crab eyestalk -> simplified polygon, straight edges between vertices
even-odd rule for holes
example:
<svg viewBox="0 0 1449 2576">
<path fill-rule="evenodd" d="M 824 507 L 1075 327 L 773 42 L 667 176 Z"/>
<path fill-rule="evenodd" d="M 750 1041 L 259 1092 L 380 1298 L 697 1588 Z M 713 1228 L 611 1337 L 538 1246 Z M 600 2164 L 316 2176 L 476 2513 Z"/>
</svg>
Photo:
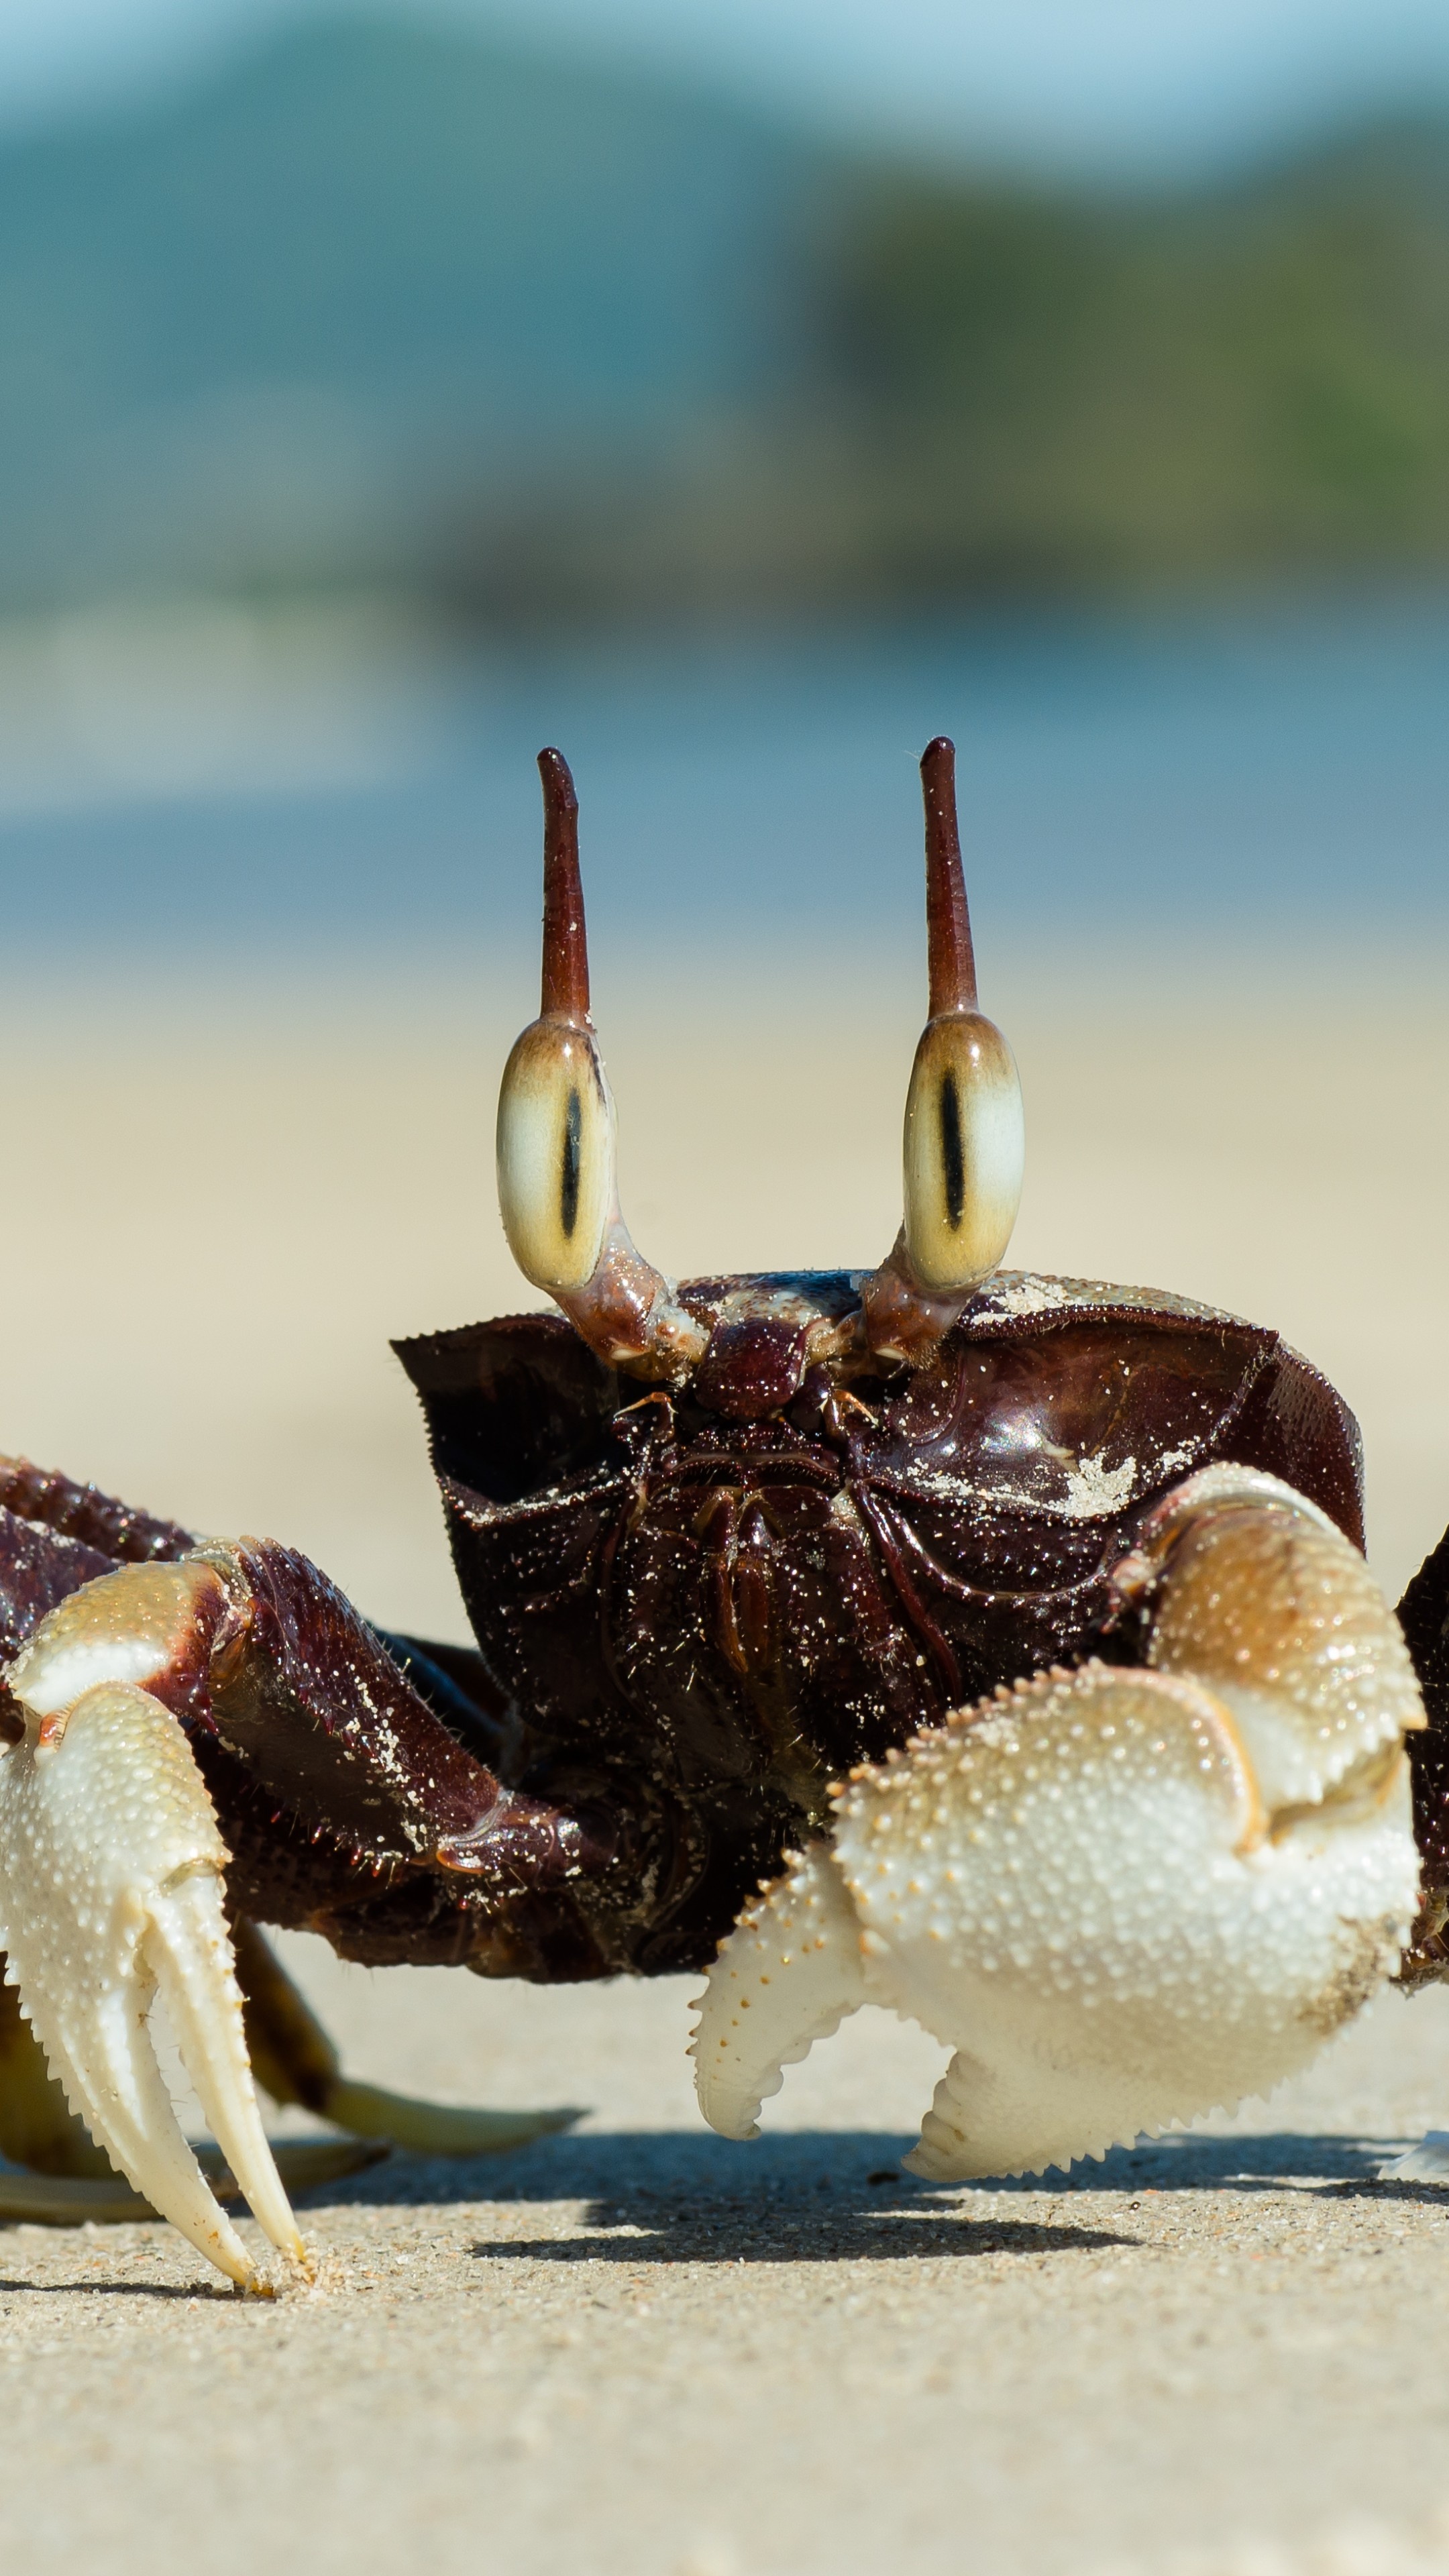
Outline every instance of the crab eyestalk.
<svg viewBox="0 0 1449 2576">
<path fill-rule="evenodd" d="M 636 1251 L 622 1218 L 617 1193 L 614 1107 L 592 1023 L 585 920 L 578 855 L 577 800 L 569 768 L 556 748 L 539 754 L 545 813 L 543 954 L 540 1016 L 518 1038 L 503 1074 L 497 1120 L 497 1180 L 501 1215 L 510 1248 L 525 1276 L 555 1299 L 590 1346 L 607 1362 L 647 1377 L 677 1378 L 702 1354 L 707 1335 L 679 1304 L 671 1283 Z"/>
<path fill-rule="evenodd" d="M 938 1339 L 1005 1254 L 1019 1205 L 1024 1170 L 1024 1130 L 1020 1084 L 1010 1047 L 1000 1030 L 978 1009 L 975 967 L 957 824 L 953 744 L 943 736 L 929 744 L 921 762 L 925 817 L 930 1016 L 918 1045 L 907 1096 L 903 1151 L 904 1222 L 893 1252 L 863 1286 L 862 1299 L 870 1345 L 887 1361 L 919 1359 Z"/>
</svg>

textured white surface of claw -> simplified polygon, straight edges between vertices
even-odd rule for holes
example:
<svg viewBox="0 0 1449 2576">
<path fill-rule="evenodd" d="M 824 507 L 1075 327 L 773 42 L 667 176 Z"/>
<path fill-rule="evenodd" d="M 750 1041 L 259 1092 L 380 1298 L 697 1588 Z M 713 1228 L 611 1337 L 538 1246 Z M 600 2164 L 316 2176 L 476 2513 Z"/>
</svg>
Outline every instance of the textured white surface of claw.
<svg viewBox="0 0 1449 2576">
<path fill-rule="evenodd" d="M 1229 1707 L 1249 1744 L 1263 1797 L 1274 1808 L 1320 1799 L 1365 1758 L 1424 1723 L 1417 1681 L 1402 1637 L 1364 1560 L 1327 1523 L 1269 1501 L 1245 1502 L 1200 1516 L 1181 1539 L 1153 1626 L 1149 1661 L 1161 1672 L 1191 1672 Z"/>
<path fill-rule="evenodd" d="M 1429 2131 L 1420 2143 L 1404 2154 L 1381 2165 L 1379 2179 L 1423 2181 L 1449 2186 L 1449 2132 Z"/>
<path fill-rule="evenodd" d="M 1274 1834 L 1241 1739 L 1220 1702 L 1187 1678 L 1097 1666 L 1028 1686 L 999 1711 L 920 1742 L 908 1760 L 851 1787 L 836 1832 L 838 1860 L 894 2001 L 957 2052 L 927 2117 L 912 2167 L 939 2180 L 1041 2169 L 1275 2086 L 1356 2010 L 1395 1962 L 1413 1910 L 1418 1875 L 1402 1756 L 1341 1821 L 1325 1808 Z"/>
<path fill-rule="evenodd" d="M 834 2024 L 829 2008 L 847 1992 L 847 1906 L 859 1961 L 854 1999 L 888 2003 L 954 2050 L 910 2164 L 936 2181 L 1045 2169 L 1274 2088 L 1354 2013 L 1396 1965 L 1415 1910 L 1419 1872 L 1401 1734 L 1424 1718 L 1401 1634 L 1356 1551 L 1311 1508 L 1264 1477 L 1240 1491 L 1226 1469 L 1172 1532 L 1145 1667 L 1087 1666 L 1040 1676 L 948 1720 L 838 1792 L 832 1843 L 811 1849 L 807 1891 L 829 1934 L 820 1964 L 805 1950 L 780 1963 L 763 2020 L 742 2052 L 737 2001 L 778 1915 L 800 1906 L 799 1872 L 780 1880 L 721 1947 L 696 2041 L 701 2104 L 716 2126 L 747 2136 L 746 2107 L 778 2087 L 780 2070 Z M 715 2047 L 730 2077 L 711 2074 Z"/>
<path fill-rule="evenodd" d="M 186 1655 L 200 1599 L 218 1590 L 218 1575 L 210 1564 L 193 1562 L 130 1565 L 90 1582 L 61 1601 L 42 1620 L 10 1666 L 8 1679 L 11 1690 L 36 1717 L 63 1712 L 99 1681 L 131 1681 L 144 1685 Z"/>
<path fill-rule="evenodd" d="M 30 1718 L 25 1739 L 0 1755 L 0 1937 L 26 2013 L 69 2100 L 127 2178 L 234 2281 L 257 2287 L 256 2269 L 205 2182 L 177 2121 L 146 2027 L 147 2010 L 161 1985 L 187 2067 L 214 2132 L 267 2235 L 297 2260 L 304 2251 L 260 2125 L 243 2035 L 241 2001 L 222 1904 L 222 1874 L 227 1856 L 204 1784 L 176 1718 L 137 1685 L 121 1679 L 87 1688 L 64 1717 Z"/>
<path fill-rule="evenodd" d="M 859 1928 L 844 1885 L 826 1845 L 814 1844 L 803 1853 L 787 1855 L 785 1874 L 745 1911 L 712 1967 L 691 2052 L 696 2058 L 696 2089 L 704 2116 L 720 2134 L 741 2140 L 755 2137 L 761 2102 L 781 2089 L 784 2066 L 803 2060 L 815 2040 L 830 2035 L 867 1997 L 859 1946 Z"/>
</svg>

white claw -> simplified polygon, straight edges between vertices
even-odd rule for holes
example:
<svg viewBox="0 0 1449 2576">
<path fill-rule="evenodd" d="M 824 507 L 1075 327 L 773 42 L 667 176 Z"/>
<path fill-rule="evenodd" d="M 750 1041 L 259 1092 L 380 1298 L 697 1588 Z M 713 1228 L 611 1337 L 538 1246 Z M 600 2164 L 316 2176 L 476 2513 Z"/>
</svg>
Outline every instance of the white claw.
<svg viewBox="0 0 1449 2576">
<path fill-rule="evenodd" d="M 1385 2162 L 1380 2168 L 1379 2179 L 1384 2180 L 1407 2180 L 1449 2185 L 1449 2132 L 1430 2130 L 1417 2146 L 1395 2159 Z"/>
<path fill-rule="evenodd" d="M 1414 1913 L 1418 1875 L 1401 1730 L 1424 1723 L 1403 1640 L 1354 1549 L 1288 1490 L 1261 1476 L 1198 1493 L 1162 1538 L 1165 1572 L 1145 1669 L 1095 1665 L 1041 1676 L 923 1735 L 887 1766 L 860 1770 L 837 1799 L 834 1832 L 751 1907 L 712 1967 L 695 2044 L 701 2107 L 714 2125 L 740 2137 L 780 2071 L 859 2001 L 885 2002 L 955 2051 L 909 2164 L 936 2181 L 1045 2169 L 1269 2089 L 1306 2062 L 1394 1968 Z"/>
<path fill-rule="evenodd" d="M 27 1711 L 26 1737 L 0 1756 L 0 1938 L 27 2015 L 70 2102 L 132 2186 L 238 2285 L 253 2291 L 263 2286 L 243 2243 L 215 2200 L 180 2127 L 152 2045 L 146 2017 L 159 1987 L 206 2117 L 253 2212 L 272 2244 L 302 2266 L 305 2250 L 261 2126 L 243 2033 L 242 2006 L 222 1903 L 222 1875 L 227 1859 L 211 1802 L 179 1723 L 160 1702 L 131 1681 L 103 1681 L 83 1691 L 65 1713 Z"/>
<path fill-rule="evenodd" d="M 743 2141 L 755 2137 L 761 2102 L 781 2089 L 784 2067 L 804 2059 L 815 2040 L 828 2036 L 868 1998 L 860 1954 L 859 1928 L 845 1887 L 825 1845 L 813 1845 L 806 1853 L 787 1855 L 787 1873 L 745 1912 L 711 1971 L 704 2021 L 690 2051 L 696 2058 L 696 2089 L 705 2118 L 720 2134 Z"/>
</svg>

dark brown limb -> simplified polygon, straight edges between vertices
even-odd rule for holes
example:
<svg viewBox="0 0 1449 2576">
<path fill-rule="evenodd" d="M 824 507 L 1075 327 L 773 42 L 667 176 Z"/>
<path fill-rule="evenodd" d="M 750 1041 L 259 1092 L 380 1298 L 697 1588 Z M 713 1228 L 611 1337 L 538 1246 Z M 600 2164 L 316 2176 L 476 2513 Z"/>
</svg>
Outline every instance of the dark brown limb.
<svg viewBox="0 0 1449 2576">
<path fill-rule="evenodd" d="M 1397 1611 L 1416 1671 L 1429 1723 L 1427 1729 L 1406 1739 L 1413 1785 L 1415 1833 L 1424 1868 L 1421 1909 L 1404 1962 L 1401 1981 L 1411 1986 L 1449 1978 L 1449 1529 L 1409 1584 Z"/>
<path fill-rule="evenodd" d="M 485 1755 L 500 1739 L 454 1674 L 472 1677 L 476 1658 L 456 1657 L 452 1675 L 416 1654 L 432 1704 L 328 1579 L 296 1553 L 264 1541 L 193 1549 L 175 1639 L 146 1685 L 187 1725 L 233 1859 L 229 1883 L 237 1912 L 323 1932 L 343 1954 L 376 1963 L 407 1959 L 467 1962 L 484 1972 L 558 1979 L 606 1974 L 625 1963 L 607 1927 L 633 1860 L 627 1830 L 602 1803 L 559 1801 L 509 1789 Z M 63 1524 L 113 1533 L 134 1550 L 129 1567 L 143 1583 L 149 1567 L 176 1557 L 178 1532 L 55 1475 L 12 1464 L 10 1490 L 37 1510 L 34 1519 L 0 1507 L 0 1645 L 8 1661 L 45 1617 L 88 1585 L 127 1570 Z"/>
<path fill-rule="evenodd" d="M 0 1658 L 9 1661 L 45 1615 L 84 1584 L 115 1570 L 113 1560 L 93 1547 L 0 1507 Z M 0 1716 L 0 1741 L 13 1733 Z"/>
<path fill-rule="evenodd" d="M 511 1789 L 441 1722 L 344 1597 L 305 1559 L 269 1541 L 228 1550 L 229 1579 L 244 1595 L 245 1640 L 222 1647 L 212 1676 L 207 1728 L 230 1762 L 219 1768 L 197 1744 L 235 1860 L 233 1878 L 240 1911 L 322 1931 L 342 1954 L 378 1963 L 394 1959 L 459 1961 L 496 1973 L 552 1978 L 597 1975 L 618 1964 L 596 1930 L 611 1914 L 611 1882 L 628 1871 L 622 1830 L 600 1805 L 578 1807 Z M 285 1855 L 289 1902 L 278 1888 L 274 1855 Z M 240 1812 L 232 1800 L 238 1766 L 249 1793 Z"/>
<path fill-rule="evenodd" d="M 90 1485 L 79 1485 L 57 1472 L 40 1469 L 25 1459 L 0 1457 L 0 1505 L 18 1517 L 92 1549 L 114 1564 L 178 1559 L 196 1544 L 195 1535 L 177 1524 L 136 1509 Z"/>
<path fill-rule="evenodd" d="M 247 2042 L 255 2077 L 278 2104 L 297 2104 L 357 2134 L 426 2153 L 468 2155 L 503 2152 L 572 2125 L 581 2114 L 571 2109 L 494 2112 L 420 2101 L 346 2078 L 333 2042 L 254 1925 L 240 1921 L 234 1928 L 237 1975 L 243 1994 Z"/>
</svg>

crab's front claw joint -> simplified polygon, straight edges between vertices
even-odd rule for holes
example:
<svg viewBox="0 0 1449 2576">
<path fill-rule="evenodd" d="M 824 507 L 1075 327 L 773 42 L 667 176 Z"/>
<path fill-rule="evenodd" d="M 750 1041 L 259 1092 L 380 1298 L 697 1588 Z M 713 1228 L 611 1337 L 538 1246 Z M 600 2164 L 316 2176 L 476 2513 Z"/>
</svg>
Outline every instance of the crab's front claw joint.
<svg viewBox="0 0 1449 2576">
<path fill-rule="evenodd" d="M 303 2244 L 261 2125 L 243 2033 L 242 2007 L 223 1904 L 224 1849 L 207 1792 L 176 1717 L 134 1681 L 102 1679 L 55 1706 L 62 1652 L 47 1653 L 44 1626 L 10 1673 L 15 1739 L 0 1754 L 0 1939 L 26 2015 L 70 2103 L 135 2190 L 241 2288 L 264 2287 L 240 2238 L 218 2205 L 181 2130 L 152 2045 L 147 2016 L 158 1991 L 163 1998 L 184 2063 L 228 2166 L 268 2239 L 296 2265 L 306 2268 Z"/>
<path fill-rule="evenodd" d="M 1402 1735 L 1424 1721 L 1403 1639 L 1359 1556 L 1327 1519 L 1274 1479 L 1232 1467 L 1208 1470 L 1167 1500 L 1120 1574 L 1123 1593 L 1150 1605 L 1146 1667 L 1091 1665 L 1036 1677 L 923 1735 L 883 1766 L 862 1768 L 838 1795 L 832 1836 L 801 1855 L 726 1940 L 711 1972 L 695 2044 L 700 2105 L 714 2126 L 743 2137 L 784 2066 L 861 2001 L 879 2002 L 917 2020 L 955 2052 L 909 2163 L 939 2182 L 1047 2168 L 1270 2089 L 1309 2059 L 1394 1969 L 1414 1911 L 1418 1874 Z"/>
</svg>

